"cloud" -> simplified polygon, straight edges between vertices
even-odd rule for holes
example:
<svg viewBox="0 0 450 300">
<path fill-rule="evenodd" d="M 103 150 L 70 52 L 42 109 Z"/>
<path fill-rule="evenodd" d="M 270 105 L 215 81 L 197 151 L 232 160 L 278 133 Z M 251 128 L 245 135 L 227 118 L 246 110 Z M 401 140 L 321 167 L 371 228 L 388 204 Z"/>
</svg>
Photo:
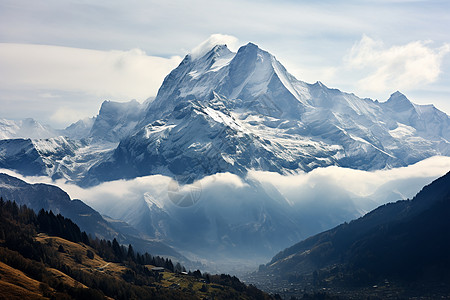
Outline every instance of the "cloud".
<svg viewBox="0 0 450 300">
<path fill-rule="evenodd" d="M 261 171 L 250 171 L 246 178 L 241 178 L 233 174 L 221 173 L 205 177 L 194 184 L 197 190 L 200 185 L 201 190 L 200 201 L 211 201 L 215 198 L 228 203 L 243 201 L 247 198 L 271 197 L 280 201 L 284 201 L 292 207 L 308 204 L 318 207 L 322 207 L 324 203 L 330 203 L 326 198 L 334 199 L 334 205 L 339 205 L 339 201 L 351 201 L 356 199 L 361 203 L 355 203 L 356 207 L 366 211 L 384 203 L 401 199 L 412 198 L 424 185 L 441 176 L 450 170 L 450 157 L 437 157 L 430 158 L 409 166 L 385 170 L 369 171 L 357 170 L 332 166 L 324 168 L 318 168 L 308 173 L 301 173 L 294 175 L 282 175 L 277 173 Z M 130 180 L 121 180 L 106 182 L 94 187 L 84 188 L 59 180 L 55 182 L 46 176 L 34 177 L 24 177 L 10 170 L 4 169 L 0 171 L 20 178 L 28 182 L 35 183 L 41 182 L 56 185 L 67 191 L 72 198 L 80 199 L 104 213 L 118 217 L 121 213 L 126 214 L 125 210 L 132 204 L 144 200 L 144 195 L 148 195 L 161 207 L 174 207 L 169 195 L 172 178 L 161 175 L 152 175 L 140 177 Z M 190 193 L 192 185 L 180 186 L 179 193 Z M 119 206 L 121 212 L 114 212 Z"/>
<path fill-rule="evenodd" d="M 235 37 L 230 35 L 218 34 L 212 34 L 209 38 L 201 43 L 197 46 L 190 52 L 192 59 L 195 59 L 201 57 L 214 47 L 213 46 L 226 44 L 229 49 L 233 51 L 237 50 L 238 43 L 238 39 Z"/>
<path fill-rule="evenodd" d="M 59 107 L 50 117 L 51 120 L 59 124 L 67 124 L 67 122 L 72 123 L 73 123 L 84 118 L 85 118 L 85 113 L 82 111 L 80 111 L 73 109 L 65 107 Z"/>
<path fill-rule="evenodd" d="M 245 179 L 229 173 L 217 174 L 206 177 L 190 185 L 176 185 L 171 178 L 160 175 L 145 176 L 129 180 L 119 180 L 105 183 L 87 189 L 59 180 L 53 183 L 49 177 L 24 177 L 8 170 L 1 171 L 33 183 L 43 182 L 57 185 L 67 192 L 73 199 L 80 199 L 104 215 L 125 221 L 147 235 L 163 239 L 167 239 L 178 246 L 186 255 L 196 253 L 204 259 L 213 259 L 215 263 L 224 262 L 224 258 L 231 257 L 241 263 L 239 259 L 250 260 L 258 264 L 268 259 L 278 251 L 312 235 L 331 228 L 339 224 L 356 218 L 384 203 L 413 197 L 423 186 L 446 173 L 450 168 L 450 157 L 433 157 L 408 167 L 370 172 L 336 167 L 319 168 L 307 173 L 302 173 L 295 175 L 281 175 L 277 173 L 252 171 Z"/>
<path fill-rule="evenodd" d="M 308 197 L 305 197 L 305 190 L 309 190 L 320 191 L 324 190 L 328 193 L 330 192 L 325 187 L 333 186 L 335 191 L 339 190 L 345 191 L 349 196 L 372 199 L 376 205 L 385 203 L 387 201 L 393 201 L 401 199 L 412 198 L 422 187 L 422 185 L 408 185 L 392 189 L 392 194 L 389 199 L 386 199 L 386 189 L 382 187 L 394 182 L 406 182 L 421 178 L 427 180 L 441 176 L 450 170 L 450 157 L 441 157 L 438 156 L 426 159 L 410 166 L 384 170 L 368 171 L 358 170 L 333 166 L 315 169 L 308 173 L 301 173 L 297 175 L 283 175 L 269 172 L 255 171 L 251 172 L 249 176 L 261 182 L 263 186 L 268 184 L 272 185 L 293 203 L 301 201 L 306 201 Z"/>
<path fill-rule="evenodd" d="M 259 1 L 249 0 L 213 1 L 197 0 L 195 5 L 185 1 L 134 1 L 130 2 L 112 1 L 79 2 L 49 0 L 49 6 L 24 0 L 2 0 L 0 6 L 0 41 L 46 45 L 60 45 L 74 48 L 107 50 L 112 49 L 126 50 L 138 47 L 149 54 L 164 57 L 183 56 L 212 33 L 218 32 L 238 37 L 244 43 L 251 41 L 275 55 L 299 79 L 309 82 L 322 81 L 327 85 L 372 98 L 385 99 L 398 88 L 389 87 L 387 91 L 377 92 L 358 89 L 358 80 L 374 73 L 378 67 L 364 67 L 365 74 L 356 74 L 358 69 L 344 70 L 338 65 L 353 43 L 365 33 L 369 36 L 379 38 L 387 44 L 407 45 L 410 41 L 433 40 L 438 46 L 449 42 L 447 30 L 450 25 L 447 1 L 365 1 L 340 1 L 338 5 L 333 1 Z M 424 104 L 432 102 L 449 113 L 449 63 L 447 59 L 441 67 L 442 74 L 432 86 L 418 87 L 422 94 L 407 92 L 411 100 Z M 1 83 L 0 88 L 0 100 L 2 107 L 10 106 L 10 97 L 32 99 L 33 95 L 17 84 L 15 90 L 2 90 L 1 87 L 6 81 L 0 68 Z M 15 114 L 17 118 L 49 116 L 53 113 L 43 112 L 39 115 L 30 111 L 20 113 L 11 111 L 3 112 L 3 118 Z M 92 102 L 97 99 L 90 94 L 77 95 L 71 100 L 81 102 Z M 102 100 L 97 101 L 97 107 L 77 108 L 86 112 L 85 116 L 93 116 Z M 111 90 L 120 88 L 120 82 L 114 81 L 111 85 Z M 129 93 L 124 98 L 140 98 L 134 93 Z M 121 94 L 113 99 L 107 95 L 99 96 L 113 100 L 120 100 Z M 147 82 L 134 90 L 143 90 L 145 85 L 151 85 Z M 388 50 L 391 46 L 381 46 L 382 51 Z M 144 91 L 144 97 L 152 95 Z M 21 106 L 29 106 L 22 101 Z"/>
<path fill-rule="evenodd" d="M 441 67 L 443 58 L 450 50 L 450 44 L 445 44 L 438 48 L 430 48 L 431 42 L 415 41 L 404 45 L 394 46 L 386 48 L 383 43 L 364 35 L 360 41 L 354 45 L 345 60 L 350 68 L 362 69 L 370 74 L 357 82 L 362 90 L 370 91 L 398 90 L 415 88 L 436 81 L 441 72 Z"/>
<path fill-rule="evenodd" d="M 128 51 L 120 51 L 116 50 L 104 51 L 46 45 L 24 44 L 0 43 L 0 75 L 3 79 L 1 83 L 0 88 L 19 89 L 31 89 L 71 91 L 83 92 L 89 94 L 93 94 L 99 97 L 112 97 L 116 99 L 121 98 L 127 100 L 134 98 L 138 100 L 142 100 L 155 95 L 164 78 L 180 61 L 180 57 L 165 58 L 146 55 L 141 49 L 132 49 Z"/>
</svg>

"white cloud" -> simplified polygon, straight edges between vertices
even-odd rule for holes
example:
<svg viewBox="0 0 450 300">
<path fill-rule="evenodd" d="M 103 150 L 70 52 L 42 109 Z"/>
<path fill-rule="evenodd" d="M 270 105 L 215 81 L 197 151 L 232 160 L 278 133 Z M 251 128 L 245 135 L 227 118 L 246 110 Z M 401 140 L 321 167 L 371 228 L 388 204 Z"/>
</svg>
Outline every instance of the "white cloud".
<svg viewBox="0 0 450 300">
<path fill-rule="evenodd" d="M 386 48 L 383 43 L 364 35 L 360 41 L 354 45 L 349 54 L 345 59 L 350 68 L 362 69 L 369 74 L 358 82 L 360 89 L 370 91 L 401 90 L 415 88 L 436 81 L 441 72 L 441 67 L 443 58 L 450 50 L 450 44 L 445 44 L 437 49 L 430 46 L 431 42 L 415 41 L 404 45 L 394 46 Z"/>
<path fill-rule="evenodd" d="M 230 35 L 218 34 L 212 34 L 208 39 L 204 41 L 193 49 L 192 50 L 190 54 L 191 54 L 192 59 L 195 59 L 200 57 L 207 53 L 210 50 L 215 46 L 218 45 L 226 44 L 229 49 L 233 51 L 236 51 L 238 46 L 238 39 L 235 37 Z"/>
<path fill-rule="evenodd" d="M 61 124 L 73 123 L 84 118 L 85 118 L 85 113 L 84 111 L 80 111 L 73 109 L 65 107 L 59 107 L 50 117 L 50 119 L 56 123 Z"/>
<path fill-rule="evenodd" d="M 238 37 L 244 43 L 251 41 L 275 55 L 298 79 L 313 83 L 319 80 L 330 86 L 372 98 L 385 99 L 399 87 L 377 92 L 358 89 L 358 80 L 375 73 L 377 67 L 365 67 L 365 75 L 355 69 L 343 71 L 338 64 L 351 46 L 363 33 L 381 39 L 388 45 L 407 45 L 410 41 L 433 40 L 438 45 L 449 43 L 448 30 L 450 23 L 448 16 L 449 1 L 333 1 L 259 1 L 249 0 L 213 1 L 199 0 L 194 3 L 183 1 L 134 1 L 128 2 L 99 0 L 94 3 L 87 2 L 48 0 L 48 6 L 25 0 L 3 0 L 0 4 L 0 42 L 10 42 L 49 45 L 59 45 L 87 49 L 116 49 L 125 50 L 137 47 L 152 55 L 167 57 L 175 55 L 182 56 L 212 33 L 219 32 Z M 425 104 L 432 102 L 442 109 L 450 111 L 449 96 L 449 59 L 441 66 L 442 74 L 437 81 L 427 87 L 417 86 L 420 93 L 420 100 L 416 90 L 407 93 L 411 100 Z M 11 106 L 11 98 L 30 100 L 21 102 L 21 107 L 28 106 L 34 96 L 24 86 L 15 85 L 13 89 L 1 89 L 6 82 L 4 74 L 0 68 L 0 105 L 4 107 Z M 97 107 L 90 104 L 100 96 L 92 97 L 91 93 L 78 94 L 70 99 L 79 106 L 84 102 L 86 107 L 76 107 L 86 112 L 85 116 L 90 116 L 97 111 L 102 99 L 96 103 Z M 2 117 L 34 117 L 42 120 L 53 113 L 43 112 L 23 111 L 18 107 L 17 112 L 2 110 Z M 144 91 L 152 85 L 147 82 L 134 89 L 147 97 L 152 95 Z M 140 99 L 134 94 L 121 94 L 113 98 L 103 94 L 99 97 L 117 100 L 121 97 Z M 113 80 L 108 91 L 123 90 L 119 82 Z M 52 103 L 39 101 L 41 107 L 50 107 Z M 128 87 L 133 87 L 132 83 L 124 81 Z M 437 98 L 436 89 L 442 90 Z M 65 74 L 60 74 L 61 81 Z M 388 50 L 389 46 L 380 49 Z M 53 87 L 47 90 L 56 91 Z"/>
<path fill-rule="evenodd" d="M 363 171 L 332 166 L 324 168 L 318 168 L 308 173 L 302 173 L 295 175 L 281 175 L 277 173 L 253 171 L 244 179 L 230 173 L 211 175 L 200 180 L 194 185 L 202 187 L 201 201 L 218 201 L 230 204 L 248 199 L 263 198 L 269 196 L 278 201 L 285 201 L 294 207 L 308 205 L 315 208 L 330 206 L 348 205 L 349 201 L 356 201 L 353 205 L 363 212 L 389 201 L 411 198 L 426 184 L 450 171 L 450 157 L 433 157 L 406 167 L 374 171 Z M 54 182 L 49 177 L 24 177 L 10 170 L 4 169 L 0 171 L 33 183 L 41 182 L 56 185 L 68 192 L 72 199 L 80 199 L 105 214 L 118 217 L 121 213 L 126 215 L 126 210 L 143 199 L 145 195 L 149 195 L 160 205 L 173 207 L 168 191 L 172 178 L 160 175 L 151 175 L 129 180 L 119 180 L 105 183 L 89 188 L 82 188 L 72 184 L 68 184 L 61 180 Z M 189 186 L 181 186 L 179 193 L 190 193 Z"/>
<path fill-rule="evenodd" d="M 333 186 L 334 191 L 344 191 L 349 195 L 369 198 L 379 204 L 400 199 L 412 198 L 423 187 L 412 185 L 393 187 L 392 194 L 390 199 L 386 199 L 386 189 L 383 187 L 391 183 L 406 182 L 420 178 L 428 180 L 430 178 L 436 178 L 443 175 L 450 170 L 450 157 L 440 157 L 436 156 L 419 162 L 410 166 L 385 170 L 367 171 L 344 168 L 333 166 L 315 169 L 308 173 L 303 173 L 296 175 L 290 175 L 286 176 L 275 173 L 256 171 L 251 172 L 250 176 L 261 182 L 264 186 L 270 184 L 274 186 L 293 203 L 307 200 L 306 195 L 312 196 L 308 193 L 305 193 L 306 190 L 323 191 L 330 192 L 326 187 Z"/>
<path fill-rule="evenodd" d="M 168 239 L 189 241 L 201 237 L 203 246 L 208 247 L 217 242 L 223 246 L 230 245 L 247 244 L 247 237 L 261 237 L 266 248 L 259 253 L 252 251 L 252 257 L 259 263 L 266 260 L 276 252 L 314 234 L 331 228 L 341 223 L 354 219 L 384 203 L 413 197 L 425 185 L 449 171 L 450 167 L 450 157 L 432 157 L 409 167 L 371 172 L 334 167 L 316 169 L 311 172 L 285 176 L 276 173 L 252 171 L 245 179 L 229 173 L 211 175 L 191 185 L 174 186 L 171 178 L 160 175 L 146 176 L 130 180 L 119 180 L 105 183 L 87 189 L 59 180 L 53 183 L 49 177 L 22 177 L 7 169 L 0 171 L 23 179 L 32 183 L 43 182 L 57 185 L 67 192 L 73 199 L 80 199 L 104 215 L 125 221 L 138 229 L 162 238 L 167 234 Z M 192 205 L 177 205 L 179 199 L 191 200 Z M 274 248 L 264 242 L 275 241 Z M 278 240 L 276 236 L 280 231 L 284 236 Z M 216 256 L 214 262 L 222 260 Z"/>
<path fill-rule="evenodd" d="M 142 100 L 155 95 L 164 78 L 180 61 L 180 57 L 165 58 L 146 55 L 141 49 L 134 49 L 127 51 L 104 51 L 45 45 L 0 43 L 0 73 L 1 81 L 0 88 L 19 89 L 31 89 L 71 91 L 83 92 L 87 94 L 93 94 L 99 97 L 107 97 Z"/>
</svg>

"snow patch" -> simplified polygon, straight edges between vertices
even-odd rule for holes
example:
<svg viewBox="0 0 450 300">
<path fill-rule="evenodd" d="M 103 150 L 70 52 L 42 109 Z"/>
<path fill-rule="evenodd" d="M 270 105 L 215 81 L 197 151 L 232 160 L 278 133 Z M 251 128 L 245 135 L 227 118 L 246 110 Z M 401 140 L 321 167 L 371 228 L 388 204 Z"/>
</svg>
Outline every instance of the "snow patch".
<svg viewBox="0 0 450 300">
<path fill-rule="evenodd" d="M 397 123 L 397 128 L 394 129 L 389 131 L 389 134 L 393 137 L 397 139 L 403 139 L 411 136 L 415 134 L 416 133 L 416 129 L 412 127 L 401 123 Z"/>
</svg>

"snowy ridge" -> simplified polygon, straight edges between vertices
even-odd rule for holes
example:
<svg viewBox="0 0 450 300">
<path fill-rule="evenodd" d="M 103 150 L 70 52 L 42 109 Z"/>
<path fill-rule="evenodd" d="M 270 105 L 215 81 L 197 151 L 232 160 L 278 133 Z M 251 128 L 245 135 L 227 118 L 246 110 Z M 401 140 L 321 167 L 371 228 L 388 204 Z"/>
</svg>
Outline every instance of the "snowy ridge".
<svg viewBox="0 0 450 300">
<path fill-rule="evenodd" d="M 319 82 L 308 84 L 293 77 L 274 56 L 250 42 L 234 53 L 224 45 L 216 45 L 202 56 L 187 55 L 176 69 L 166 76 L 156 98 L 143 104 L 133 101 L 122 103 L 104 101 L 97 117 L 77 122 L 61 133 L 70 137 L 71 143 L 60 138 L 42 141 L 48 151 L 39 150 L 44 146 L 27 146 L 38 151 L 34 161 L 45 166 L 43 173 L 66 178 L 84 185 L 93 185 L 106 181 L 155 174 L 184 177 L 188 182 L 220 172 L 244 175 L 250 170 L 274 171 L 284 175 L 331 165 L 367 170 L 406 166 L 435 155 L 450 156 L 450 117 L 432 106 L 415 105 L 399 92 L 395 92 L 387 101 L 382 103 L 330 88 Z M 3 129 L 5 135 L 13 129 Z"/>
<path fill-rule="evenodd" d="M 117 142 L 131 133 L 134 129 L 139 121 L 142 117 L 144 106 L 135 100 L 132 100 L 128 102 L 119 102 L 105 101 L 103 102 L 98 115 L 93 123 L 89 133 L 89 137 L 104 140 L 108 142 Z"/>
<path fill-rule="evenodd" d="M 448 116 L 434 108 L 418 109 L 401 93 L 395 92 L 388 101 L 381 103 L 329 88 L 322 83 L 308 84 L 296 79 L 269 53 L 250 43 L 233 53 L 224 46 L 216 46 L 204 55 L 192 60 L 188 54 L 180 65 L 167 76 L 156 98 L 148 107 L 145 118 L 136 126 L 136 133 L 124 139 L 107 162 L 94 166 L 88 174 L 88 182 L 97 178 L 107 180 L 157 174 L 184 176 L 192 180 L 220 172 L 229 172 L 243 176 L 250 169 L 273 171 L 285 174 L 311 170 L 318 167 L 332 165 L 369 170 L 408 165 L 434 155 L 450 155 L 448 138 L 449 120 Z M 117 170 L 103 176 L 104 170 Z M 405 135 L 405 128 L 409 128 L 409 136 Z"/>
</svg>

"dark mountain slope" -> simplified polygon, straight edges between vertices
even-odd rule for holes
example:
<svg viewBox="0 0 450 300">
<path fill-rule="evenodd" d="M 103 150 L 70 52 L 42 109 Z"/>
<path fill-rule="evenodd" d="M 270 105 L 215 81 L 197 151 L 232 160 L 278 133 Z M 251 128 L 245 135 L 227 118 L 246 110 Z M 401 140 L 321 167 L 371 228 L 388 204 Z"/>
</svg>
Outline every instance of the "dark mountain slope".
<svg viewBox="0 0 450 300">
<path fill-rule="evenodd" d="M 450 172 L 423 188 L 413 199 L 384 205 L 358 219 L 309 238 L 279 253 L 265 266 L 261 267 L 260 273 L 272 275 L 281 280 L 286 279 L 300 286 L 310 284 L 332 286 L 359 287 L 385 280 L 400 285 L 420 282 L 420 286 L 443 285 L 450 291 Z"/>
</svg>

